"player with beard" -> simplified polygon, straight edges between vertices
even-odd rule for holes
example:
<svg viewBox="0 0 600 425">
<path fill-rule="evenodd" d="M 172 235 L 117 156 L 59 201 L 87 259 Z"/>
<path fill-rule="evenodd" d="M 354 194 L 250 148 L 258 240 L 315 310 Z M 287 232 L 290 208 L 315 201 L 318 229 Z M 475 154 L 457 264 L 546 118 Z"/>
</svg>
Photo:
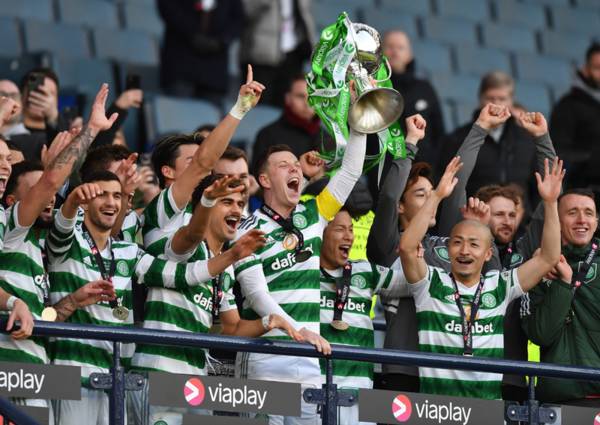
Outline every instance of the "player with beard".
<svg viewBox="0 0 600 425">
<path fill-rule="evenodd" d="M 562 168 L 562 161 L 554 160 L 551 171 L 546 159 L 544 179 L 536 172 L 539 193 L 544 203 L 545 217 L 540 253 L 517 268 L 504 272 L 496 270 L 482 275 L 484 262 L 491 258 L 493 239 L 489 228 L 476 220 L 465 220 L 453 227 L 448 245 L 451 270 L 448 274 L 444 269 L 430 266 L 418 254 L 422 240 L 428 229 L 431 214 L 435 212 L 440 201 L 449 196 L 457 182 L 455 175 L 461 166 L 459 158 L 454 158 L 449 164 L 436 189 L 428 198 L 420 213 L 412 219 L 401 238 L 399 249 L 403 270 L 415 301 L 419 331 L 419 347 L 421 351 L 489 357 L 503 357 L 503 318 L 509 303 L 537 285 L 544 275 L 553 269 L 560 257 L 560 227 L 557 208 L 564 172 Z M 435 369 L 422 367 L 419 371 L 421 391 L 425 393 L 496 399 L 501 397 L 501 374 Z"/>
<path fill-rule="evenodd" d="M 257 320 L 241 320 L 238 312 L 233 293 L 234 274 L 233 267 L 229 267 L 216 277 L 189 288 L 177 291 L 164 289 L 147 301 L 144 328 L 203 333 L 208 333 L 213 325 L 213 320 L 218 317 L 223 334 L 240 336 L 257 337 L 274 328 L 279 328 L 296 340 L 303 339 L 280 315 L 272 314 Z M 187 253 L 181 254 L 173 252 L 173 241 L 177 235 L 172 235 L 167 242 L 166 258 L 182 262 L 205 261 L 227 251 L 229 242 L 235 238 L 243 210 L 247 201 L 244 184 L 231 187 L 231 183 L 238 181 L 237 177 L 223 177 L 217 180 L 210 175 L 195 189 L 191 203 L 194 213 L 189 224 L 177 232 L 189 234 L 186 230 L 195 226 L 195 220 L 206 218 L 204 240 Z M 167 372 L 200 375 L 207 375 L 207 350 L 190 348 L 138 345 L 132 363 L 134 368 L 147 371 L 156 370 Z M 169 425 L 180 425 L 185 409 L 151 406 L 147 411 L 147 391 L 140 394 L 143 399 L 135 401 L 139 423 L 145 423 L 149 416 L 151 424 L 164 422 Z M 237 249 L 240 241 L 243 246 L 248 238 L 263 240 L 262 232 L 257 230 L 247 233 L 232 249 Z M 221 299 L 212 297 L 214 293 L 220 294 Z"/>
<path fill-rule="evenodd" d="M 43 252 L 45 236 L 48 224 L 52 217 L 52 209 L 55 195 L 72 171 L 75 161 L 83 156 L 98 133 L 111 127 L 116 119 L 117 113 L 107 118 L 105 112 L 105 104 L 108 93 L 108 86 L 103 84 L 94 101 L 89 120 L 76 136 L 67 132 L 59 133 L 45 154 L 48 164 L 45 169 L 37 171 L 37 178 L 32 178 L 31 173 L 16 175 L 17 164 L 13 168 L 13 172 L 7 184 L 5 204 L 11 208 L 7 211 L 7 225 L 4 240 L 4 248 L 0 256 L 0 287 L 9 293 L 25 301 L 35 319 L 41 319 L 44 311 L 47 307 L 52 307 L 48 295 L 49 284 L 44 265 Z M 20 361 L 45 364 L 49 362 L 44 340 L 34 339 L 15 341 L 0 335 L 0 360 L 11 361 Z M 65 301 L 69 304 L 62 313 L 63 306 L 53 306 L 55 311 L 47 310 L 44 319 L 63 318 L 66 313 L 72 313 L 74 305 L 72 298 L 68 297 Z M 25 404 L 48 407 L 46 400 L 30 400 L 25 400 Z"/>
<path fill-rule="evenodd" d="M 271 146 L 258 165 L 258 181 L 263 190 L 265 204 L 240 225 L 239 236 L 253 229 L 259 229 L 267 235 L 267 245 L 251 256 L 235 264 L 235 271 L 244 299 L 242 318 L 253 319 L 276 312 L 284 317 L 301 333 L 305 340 L 315 345 L 318 350 L 328 354 L 330 350 L 328 342 L 320 336 L 320 299 L 319 256 L 324 228 L 340 209 L 361 175 L 366 146 L 366 135 L 351 131 L 341 168 L 331 179 L 323 191 L 313 199 L 303 202 L 300 198 L 303 182 L 303 175 L 310 178 L 321 170 L 323 164 L 311 163 L 305 155 L 299 161 L 287 145 L 277 145 Z M 322 381 L 317 359 L 259 354 L 239 353 L 236 363 L 237 373 L 243 377 L 290 382 L 302 382 L 304 386 L 320 386 Z M 270 416 L 270 424 L 315 424 L 318 420 L 316 406 L 302 401 L 302 418 Z M 278 330 L 267 332 L 266 337 L 290 338 Z"/>
<path fill-rule="evenodd" d="M 369 315 L 374 294 L 384 294 L 389 298 L 409 295 L 407 282 L 400 271 L 396 271 L 364 261 L 349 261 L 349 256 L 354 240 L 352 217 L 346 208 L 342 208 L 324 230 L 320 262 L 320 291 L 321 295 L 320 326 L 320 334 L 331 343 L 368 348 L 374 348 L 374 336 L 372 320 Z M 374 364 L 363 362 L 333 360 L 334 383 L 341 389 L 353 392 L 357 398 L 359 388 L 371 389 L 373 385 Z M 338 407 L 338 423 L 342 425 L 367 424 L 358 420 L 358 403 L 353 407 Z M 325 360 L 320 359 L 322 376 L 326 375 Z"/>
<path fill-rule="evenodd" d="M 249 235 L 232 249 L 207 261 L 197 261 L 184 264 L 156 258 L 143 252 L 135 243 L 111 239 L 111 232 L 122 206 L 122 186 L 117 176 L 107 171 L 100 171 L 88 176 L 88 181 L 71 193 L 57 214 L 48 238 L 49 270 L 51 285 L 51 299 L 59 299 L 65 294 L 78 289 L 86 280 L 101 279 L 112 282 L 117 296 L 115 302 L 94 304 L 77 311 L 69 320 L 75 323 L 111 325 L 116 326 L 133 325 L 133 316 L 131 312 L 131 279 L 134 274 L 139 284 L 176 289 L 184 291 L 190 286 L 198 286 L 220 274 L 235 261 L 248 255 L 264 242 L 261 235 Z M 113 348 L 111 342 L 64 338 L 57 338 L 53 345 L 54 364 L 75 365 L 82 367 L 82 401 L 61 401 L 57 416 L 61 424 L 79 424 L 84 414 L 92 424 L 108 423 L 108 397 L 103 391 L 89 389 L 89 374 L 93 372 L 109 373 Z M 124 344 L 121 355 L 125 364 L 129 364 L 133 353 L 133 344 Z M 85 211 L 83 224 L 77 227 L 77 212 L 80 205 Z M 232 300 L 227 298 L 221 304 L 230 307 Z M 209 287 L 204 289 L 203 297 L 210 297 Z M 254 325 L 262 328 L 262 322 Z"/>
</svg>

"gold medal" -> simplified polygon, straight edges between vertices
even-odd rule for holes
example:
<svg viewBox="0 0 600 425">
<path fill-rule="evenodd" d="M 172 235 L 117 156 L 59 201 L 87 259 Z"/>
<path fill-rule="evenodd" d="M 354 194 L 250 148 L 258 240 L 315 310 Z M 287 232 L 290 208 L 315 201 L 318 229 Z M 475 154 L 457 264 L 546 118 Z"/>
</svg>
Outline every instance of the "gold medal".
<svg viewBox="0 0 600 425">
<path fill-rule="evenodd" d="M 341 331 L 346 331 L 349 327 L 348 323 L 342 320 L 334 320 L 329 324 L 335 329 Z"/>
<path fill-rule="evenodd" d="M 42 312 L 41 316 L 42 320 L 51 322 L 56 321 L 57 317 L 57 312 L 55 308 L 51 307 L 45 307 Z"/>
<path fill-rule="evenodd" d="M 123 306 L 118 306 L 112 309 L 112 311 L 113 317 L 119 320 L 123 321 L 127 320 L 127 319 L 129 315 L 129 309 Z"/>
<path fill-rule="evenodd" d="M 286 250 L 293 250 L 296 248 L 298 241 L 297 237 L 293 234 L 289 233 L 285 237 L 282 242 L 283 246 Z"/>
</svg>

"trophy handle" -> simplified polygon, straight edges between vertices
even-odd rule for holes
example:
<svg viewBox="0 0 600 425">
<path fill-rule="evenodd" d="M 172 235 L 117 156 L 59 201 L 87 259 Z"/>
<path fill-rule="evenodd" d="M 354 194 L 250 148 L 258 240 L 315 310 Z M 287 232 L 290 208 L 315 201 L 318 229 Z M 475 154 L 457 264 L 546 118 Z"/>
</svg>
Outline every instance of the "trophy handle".
<svg viewBox="0 0 600 425">
<path fill-rule="evenodd" d="M 392 74 L 391 66 L 388 59 L 384 56 L 385 63 L 387 71 L 387 77 L 383 79 L 379 80 L 373 80 L 377 83 L 381 83 L 386 81 L 389 80 Z"/>
</svg>

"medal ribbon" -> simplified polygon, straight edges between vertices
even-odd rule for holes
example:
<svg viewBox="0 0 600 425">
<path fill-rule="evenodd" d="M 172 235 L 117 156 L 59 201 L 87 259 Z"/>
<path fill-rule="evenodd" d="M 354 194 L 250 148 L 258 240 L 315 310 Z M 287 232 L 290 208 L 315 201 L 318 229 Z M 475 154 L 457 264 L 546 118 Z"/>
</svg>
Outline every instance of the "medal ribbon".
<svg viewBox="0 0 600 425">
<path fill-rule="evenodd" d="M 290 233 L 296 236 L 299 241 L 294 249 L 297 261 L 306 261 L 306 259 L 302 260 L 299 260 L 298 255 L 303 252 L 304 244 L 304 238 L 302 233 L 299 229 L 294 226 L 293 222 L 292 215 L 287 219 L 285 219 L 279 214 L 266 204 L 263 204 L 260 209 L 265 214 L 283 228 L 284 232 Z"/>
<path fill-rule="evenodd" d="M 504 270 L 508 270 L 511 264 L 513 249 L 513 245 L 510 241 L 505 251 L 505 255 L 502 262 L 502 269 Z"/>
<path fill-rule="evenodd" d="M 325 269 L 321 267 L 321 273 L 326 277 L 335 281 L 336 289 L 336 295 L 334 307 L 334 312 L 333 321 L 341 321 L 344 309 L 349 297 L 352 272 L 352 264 L 348 262 L 343 267 L 342 278 L 335 278 L 328 273 Z"/>
<path fill-rule="evenodd" d="M 217 318 L 219 314 L 220 308 L 220 304 L 222 300 L 223 296 L 222 284 L 223 280 L 223 272 L 212 279 L 212 295 L 211 293 L 212 307 L 211 309 L 213 320 Z M 209 260 L 212 256 L 211 251 L 206 241 L 204 241 L 208 255 Z"/>
<path fill-rule="evenodd" d="M 593 241 L 590 250 L 586 256 L 584 261 L 579 268 L 578 272 L 573 275 L 571 282 L 571 289 L 573 297 L 571 301 L 571 305 L 568 318 L 567 319 L 567 323 L 571 322 L 574 314 L 573 310 L 573 306 L 574 298 L 576 292 L 583 283 L 590 269 L 592 263 L 598 251 L 598 244 Z"/>
<path fill-rule="evenodd" d="M 455 290 L 454 295 L 454 299 L 461 315 L 462 325 L 462 331 L 464 347 L 463 351 L 463 355 L 468 356 L 473 356 L 473 325 L 476 319 L 476 316 L 480 306 L 481 298 L 481 294 L 484 282 L 482 276 L 481 278 L 473 298 L 471 305 L 471 310 L 470 317 L 467 318 L 456 281 L 453 275 L 450 275 Z"/>
<path fill-rule="evenodd" d="M 41 249 L 42 258 L 44 270 L 42 277 L 41 287 L 43 296 L 43 302 L 44 308 L 53 306 L 50 301 L 49 290 L 49 284 L 48 267 L 49 265 L 48 258 L 45 246 Z"/>
<path fill-rule="evenodd" d="M 84 238 L 90 247 L 93 257 L 95 263 L 101 275 L 102 279 L 112 283 L 112 280 L 115 273 L 116 266 L 116 262 L 114 257 L 114 253 L 112 249 L 112 243 L 110 251 L 111 257 L 110 264 L 108 272 L 107 272 L 104 261 L 96 244 L 94 240 L 88 230 L 84 223 L 82 226 L 82 233 Z M 110 300 L 109 303 L 110 307 L 114 309 L 119 306 L 118 300 Z"/>
</svg>

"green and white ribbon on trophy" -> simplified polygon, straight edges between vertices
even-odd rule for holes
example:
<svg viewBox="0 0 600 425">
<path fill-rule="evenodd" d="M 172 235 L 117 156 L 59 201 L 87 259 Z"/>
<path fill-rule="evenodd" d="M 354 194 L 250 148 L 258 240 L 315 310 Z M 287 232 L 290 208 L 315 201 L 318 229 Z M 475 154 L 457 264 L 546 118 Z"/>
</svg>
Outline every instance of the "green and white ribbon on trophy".
<svg viewBox="0 0 600 425">
<path fill-rule="evenodd" d="M 362 86 L 372 86 L 368 91 L 376 92 L 372 89 L 386 88 L 386 100 L 392 98 L 394 119 L 382 129 L 374 131 L 361 131 L 367 133 L 377 133 L 379 141 L 379 154 L 365 156 L 363 172 L 366 172 L 382 161 L 387 151 L 394 159 L 407 157 L 402 130 L 397 120 L 402 110 L 403 104 L 401 96 L 393 89 L 389 78 L 391 73 L 387 60 L 381 54 L 377 45 L 377 52 L 366 52 L 357 45 L 357 28 L 369 31 L 375 45 L 379 44 L 379 34 L 372 28 L 362 24 L 353 24 L 344 11 L 335 23 L 325 28 L 311 58 L 311 71 L 307 75 L 309 103 L 321 119 L 329 133 L 335 138 L 336 150 L 326 151 L 323 146 L 320 154 L 331 171 L 340 167 L 342 159 L 349 136 L 348 116 L 352 103 L 349 85 L 350 80 L 354 80 L 356 88 L 361 79 L 357 74 L 357 69 L 363 73 Z M 395 93 L 393 98 L 389 97 L 391 92 Z M 369 65 L 373 68 L 366 71 Z"/>
</svg>

